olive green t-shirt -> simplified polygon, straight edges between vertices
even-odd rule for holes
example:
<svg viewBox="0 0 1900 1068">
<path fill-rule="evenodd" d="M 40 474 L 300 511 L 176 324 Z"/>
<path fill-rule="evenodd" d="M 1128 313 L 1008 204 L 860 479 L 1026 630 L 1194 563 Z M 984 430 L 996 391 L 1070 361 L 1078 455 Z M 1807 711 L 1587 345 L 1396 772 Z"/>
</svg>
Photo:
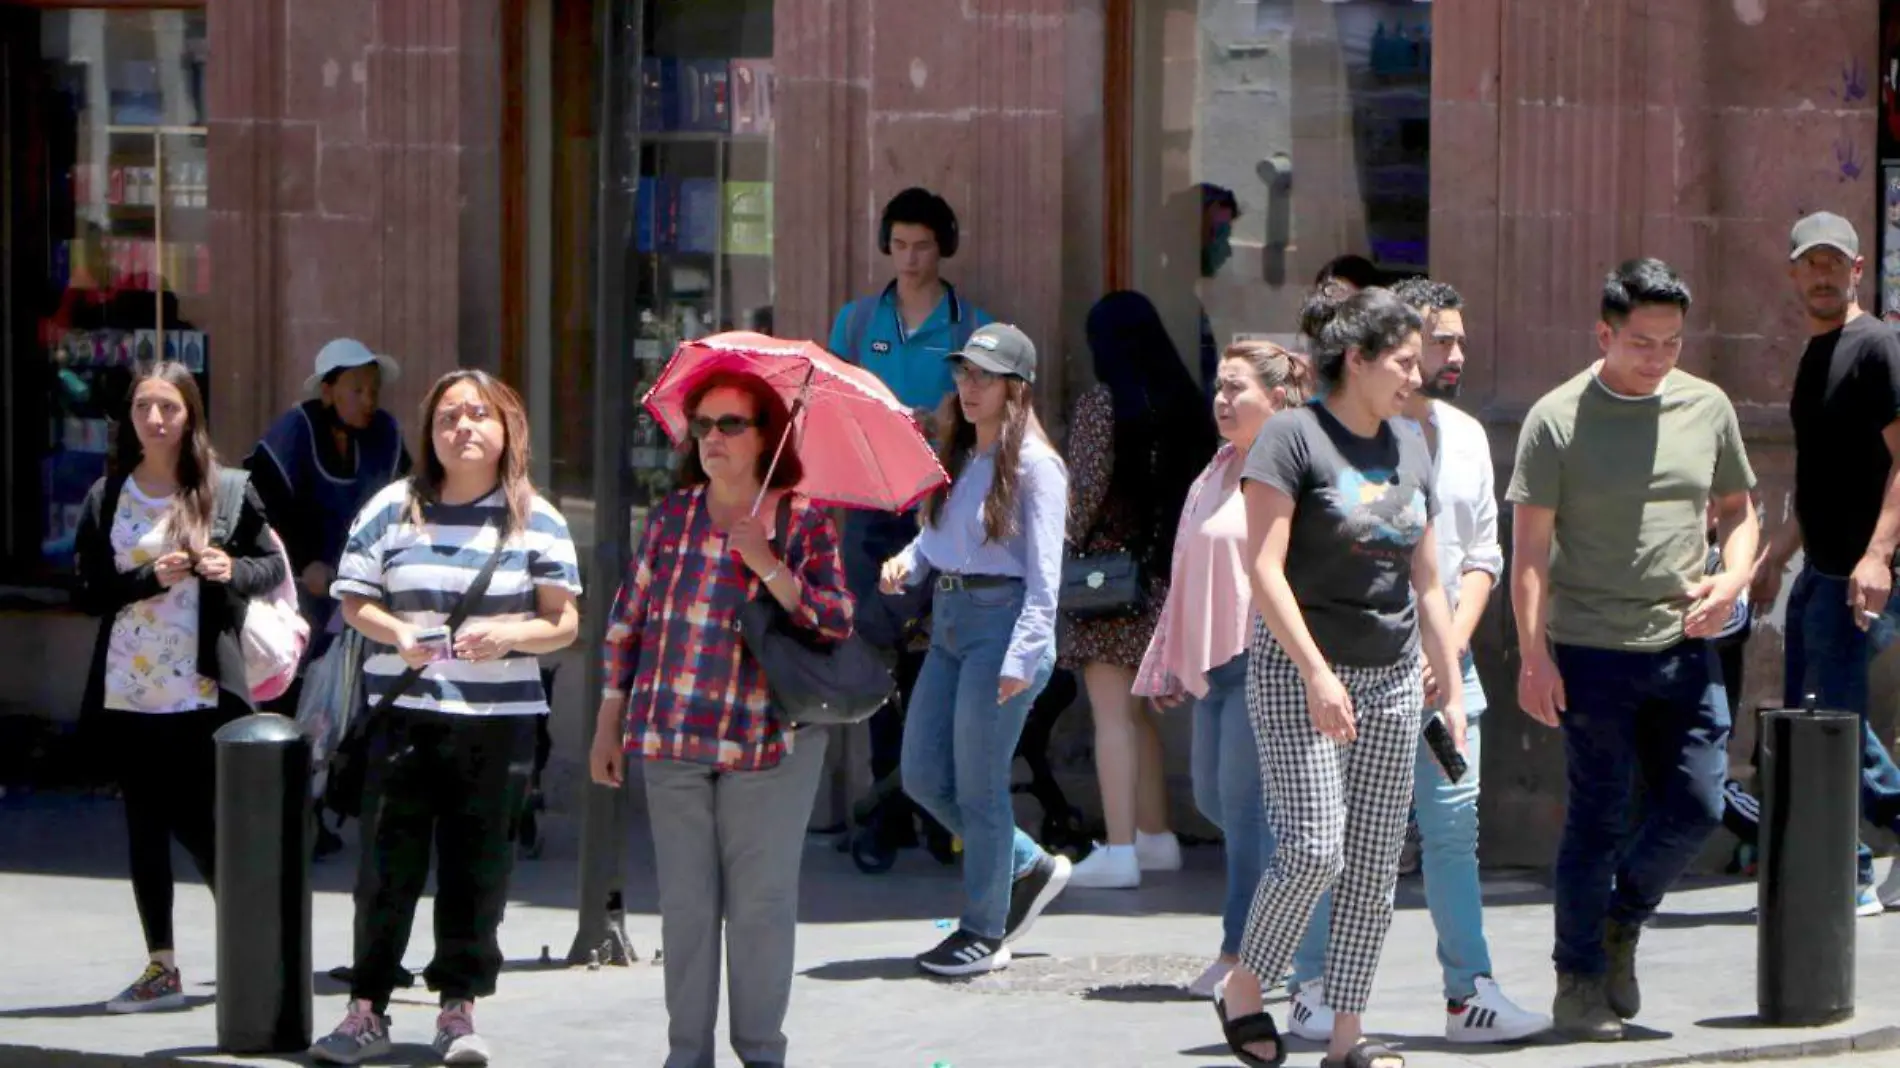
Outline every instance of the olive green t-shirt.
<svg viewBox="0 0 1900 1068">
<path fill-rule="evenodd" d="M 1682 639 L 1688 587 L 1703 576 L 1707 559 L 1706 512 L 1709 499 L 1751 490 L 1755 482 L 1732 404 L 1717 386 L 1677 369 L 1651 397 L 1624 397 L 1604 387 L 1591 369 L 1577 375 L 1539 400 L 1528 414 L 1518 442 L 1515 469 L 1506 495 L 1509 502 L 1555 509 L 1556 516 L 1549 584 L 1548 635 L 1553 642 L 1605 649 L 1646 651 L 1667 648 Z"/>
</svg>

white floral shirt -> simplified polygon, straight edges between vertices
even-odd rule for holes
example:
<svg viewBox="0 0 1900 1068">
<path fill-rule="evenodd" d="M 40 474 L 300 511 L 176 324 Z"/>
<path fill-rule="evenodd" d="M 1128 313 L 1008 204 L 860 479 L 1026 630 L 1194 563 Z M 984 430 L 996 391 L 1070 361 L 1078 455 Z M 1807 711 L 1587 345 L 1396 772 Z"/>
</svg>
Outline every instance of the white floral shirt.
<svg viewBox="0 0 1900 1068">
<path fill-rule="evenodd" d="M 157 596 L 125 606 L 114 619 L 105 664 L 104 708 L 149 713 L 176 713 L 216 706 L 218 698 L 216 682 L 199 674 L 197 664 L 200 591 L 200 579 L 191 576 Z M 152 498 L 127 479 L 112 519 L 109 538 L 116 568 L 123 571 L 147 564 L 175 548 L 168 530 L 171 498 Z"/>
</svg>

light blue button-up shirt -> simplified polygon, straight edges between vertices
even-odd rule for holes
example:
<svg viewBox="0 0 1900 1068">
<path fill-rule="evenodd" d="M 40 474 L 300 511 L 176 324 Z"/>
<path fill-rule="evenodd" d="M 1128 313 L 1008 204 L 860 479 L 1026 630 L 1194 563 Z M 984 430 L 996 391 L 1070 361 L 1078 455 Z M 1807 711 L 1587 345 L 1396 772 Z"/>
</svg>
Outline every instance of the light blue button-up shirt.
<svg viewBox="0 0 1900 1068">
<path fill-rule="evenodd" d="M 1020 458 L 1018 496 L 1021 515 L 1015 534 L 997 543 L 986 539 L 982 511 L 994 477 L 994 449 L 973 455 L 960 473 L 934 523 L 927 525 L 901 554 L 913 585 L 925 581 L 929 572 L 1021 578 L 1025 584 L 1024 607 L 1014 627 L 1001 675 L 1027 681 L 1054 650 L 1057 603 L 1063 558 L 1068 497 L 1066 468 L 1053 447 L 1033 434 L 1026 437 Z"/>
</svg>

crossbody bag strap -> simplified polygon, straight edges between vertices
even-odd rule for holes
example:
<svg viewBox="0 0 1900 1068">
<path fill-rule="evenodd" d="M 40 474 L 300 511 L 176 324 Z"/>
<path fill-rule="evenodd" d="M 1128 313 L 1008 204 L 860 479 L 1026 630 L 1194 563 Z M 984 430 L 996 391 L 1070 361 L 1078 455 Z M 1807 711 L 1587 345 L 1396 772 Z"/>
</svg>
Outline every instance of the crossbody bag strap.
<svg viewBox="0 0 1900 1068">
<path fill-rule="evenodd" d="M 452 635 L 466 621 L 477 601 L 486 594 L 505 549 L 505 541 L 497 529 L 497 544 L 449 614 L 444 624 Z M 371 714 L 379 714 L 387 710 L 418 681 L 425 669 L 417 667 L 408 667 L 378 701 Z M 493 519 L 484 523 L 483 529 L 495 528 Z"/>
</svg>

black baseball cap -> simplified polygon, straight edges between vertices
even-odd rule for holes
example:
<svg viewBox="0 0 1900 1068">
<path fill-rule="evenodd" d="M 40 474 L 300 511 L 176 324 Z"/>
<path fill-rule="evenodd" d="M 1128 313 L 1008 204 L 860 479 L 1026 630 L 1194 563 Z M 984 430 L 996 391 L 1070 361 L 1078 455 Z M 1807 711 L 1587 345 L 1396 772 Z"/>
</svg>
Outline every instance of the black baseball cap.
<svg viewBox="0 0 1900 1068">
<path fill-rule="evenodd" d="M 1013 324 L 991 323 L 976 330 L 962 349 L 948 355 L 949 360 L 964 360 L 994 374 L 1015 376 L 1033 384 L 1036 375 L 1037 355 L 1034 344 L 1026 334 Z"/>
<path fill-rule="evenodd" d="M 1858 236 L 1852 224 L 1842 216 L 1828 212 L 1817 212 L 1803 218 L 1795 224 L 1791 231 L 1791 246 L 1790 261 L 1798 260 L 1810 250 L 1821 247 L 1834 248 L 1852 260 L 1860 256 Z"/>
</svg>

